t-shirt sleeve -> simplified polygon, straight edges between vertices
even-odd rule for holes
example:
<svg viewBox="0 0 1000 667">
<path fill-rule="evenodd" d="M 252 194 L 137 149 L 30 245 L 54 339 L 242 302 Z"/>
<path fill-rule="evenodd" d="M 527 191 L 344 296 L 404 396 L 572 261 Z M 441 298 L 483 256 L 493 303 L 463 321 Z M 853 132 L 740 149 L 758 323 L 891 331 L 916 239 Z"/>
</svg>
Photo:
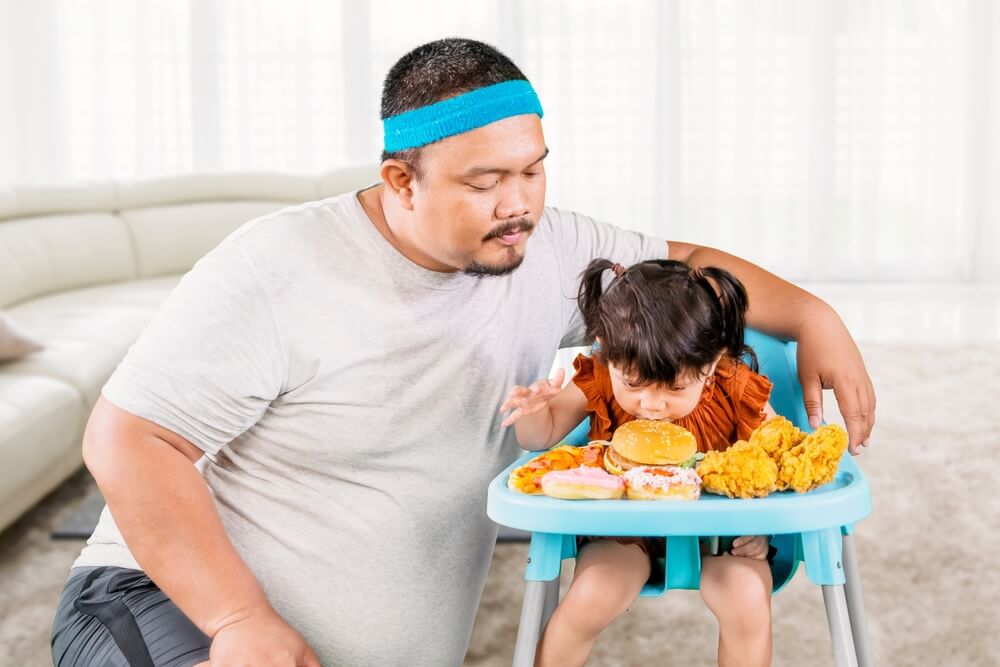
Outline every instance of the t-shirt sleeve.
<svg viewBox="0 0 1000 667">
<path fill-rule="evenodd" d="M 667 244 L 664 240 L 597 221 L 578 213 L 551 208 L 545 211 L 551 225 L 561 273 L 564 332 L 561 347 L 584 345 L 584 327 L 576 302 L 581 274 L 593 259 L 602 258 L 628 266 L 647 259 L 662 259 L 667 257 Z"/>
<path fill-rule="evenodd" d="M 283 388 L 286 363 L 268 293 L 241 247 L 229 242 L 206 255 L 185 275 L 126 355 L 102 390 L 103 396 L 118 407 L 179 434 L 211 456 L 257 422 Z"/>
</svg>

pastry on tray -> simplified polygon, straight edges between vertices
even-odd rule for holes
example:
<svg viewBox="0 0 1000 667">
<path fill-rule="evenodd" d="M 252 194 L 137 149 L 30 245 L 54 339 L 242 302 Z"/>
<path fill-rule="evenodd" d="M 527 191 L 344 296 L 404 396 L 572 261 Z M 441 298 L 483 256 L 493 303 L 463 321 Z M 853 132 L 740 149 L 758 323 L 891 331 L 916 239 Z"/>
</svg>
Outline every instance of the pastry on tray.
<svg viewBox="0 0 1000 667">
<path fill-rule="evenodd" d="M 570 500 L 603 499 L 620 499 L 625 491 L 625 484 L 620 476 L 613 475 L 598 467 L 582 466 L 574 469 L 549 472 L 542 477 L 541 482 L 542 491 L 544 495 L 556 498 Z"/>
<path fill-rule="evenodd" d="M 624 473 L 623 477 L 625 484 L 627 498 L 631 500 L 696 500 L 700 497 L 701 479 L 695 470 L 687 467 L 669 466 L 639 466 L 631 469 Z"/>
<path fill-rule="evenodd" d="M 584 447 L 578 447 L 567 445 L 561 445 L 545 452 L 512 471 L 508 479 L 508 488 L 524 493 L 533 495 L 542 494 L 541 480 L 548 472 L 569 470 L 583 466 L 588 467 L 601 468 L 605 446 L 598 441 Z"/>
</svg>

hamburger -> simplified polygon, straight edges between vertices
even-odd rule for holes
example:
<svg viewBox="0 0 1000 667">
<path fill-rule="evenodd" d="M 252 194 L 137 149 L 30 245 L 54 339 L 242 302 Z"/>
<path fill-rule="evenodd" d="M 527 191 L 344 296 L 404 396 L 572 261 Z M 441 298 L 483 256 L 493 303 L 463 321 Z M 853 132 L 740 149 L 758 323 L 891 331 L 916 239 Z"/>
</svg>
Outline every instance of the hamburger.
<svg viewBox="0 0 1000 667">
<path fill-rule="evenodd" d="M 646 420 L 635 420 L 626 423 L 614 431 L 610 445 L 604 451 L 604 467 L 613 474 L 621 475 L 633 468 L 643 466 L 669 466 L 692 467 L 696 461 L 697 443 L 693 434 L 684 428 L 669 422 Z"/>
<path fill-rule="evenodd" d="M 699 457 L 696 440 L 692 433 L 681 427 L 668 422 L 645 420 L 636 420 L 623 425 L 614 432 L 611 443 L 604 451 L 604 466 L 609 472 L 624 477 L 626 498 L 638 500 L 664 500 L 668 499 L 695 500 L 700 496 L 701 479 L 693 468 Z"/>
</svg>

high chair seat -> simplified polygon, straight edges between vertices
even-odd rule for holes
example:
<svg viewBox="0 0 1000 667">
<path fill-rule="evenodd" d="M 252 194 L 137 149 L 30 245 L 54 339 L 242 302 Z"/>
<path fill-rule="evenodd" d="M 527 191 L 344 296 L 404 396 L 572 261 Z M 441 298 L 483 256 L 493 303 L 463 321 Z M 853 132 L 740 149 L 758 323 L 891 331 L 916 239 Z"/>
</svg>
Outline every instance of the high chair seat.
<svg viewBox="0 0 1000 667">
<path fill-rule="evenodd" d="M 515 667 L 532 667 L 536 643 L 558 601 L 561 560 L 575 557 L 577 535 L 642 536 L 666 537 L 667 547 L 663 580 L 646 584 L 641 594 L 647 596 L 661 595 L 668 589 L 699 589 L 701 568 L 699 536 L 768 535 L 777 551 L 772 566 L 775 593 L 793 578 L 800 562 L 805 563 L 808 579 L 822 587 L 836 665 L 872 665 L 858 572 L 851 534 L 854 524 L 871 514 L 870 488 L 855 460 L 845 453 L 833 482 L 807 493 L 780 492 L 761 499 L 743 500 L 705 494 L 697 501 L 568 501 L 519 493 L 506 488 L 510 472 L 540 453 L 526 453 L 494 479 L 488 491 L 488 515 L 499 524 L 533 533 L 525 572 L 526 588 L 513 663 Z M 770 401 L 777 413 L 786 416 L 801 429 L 810 431 L 795 368 L 795 345 L 749 330 L 746 339 L 757 355 L 761 372 L 775 384 Z M 565 439 L 568 444 L 586 444 L 588 427 L 586 421 Z"/>
</svg>

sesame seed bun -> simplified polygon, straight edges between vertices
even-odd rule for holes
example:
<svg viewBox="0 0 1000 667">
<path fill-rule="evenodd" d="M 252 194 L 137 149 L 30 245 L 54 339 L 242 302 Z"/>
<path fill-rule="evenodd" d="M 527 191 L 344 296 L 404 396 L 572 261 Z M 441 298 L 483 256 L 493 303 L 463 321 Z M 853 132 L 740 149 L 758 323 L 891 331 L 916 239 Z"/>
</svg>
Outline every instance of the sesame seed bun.
<svg viewBox="0 0 1000 667">
<path fill-rule="evenodd" d="M 649 465 L 678 465 L 690 459 L 697 451 L 697 443 L 693 434 L 682 427 L 668 422 L 647 420 L 635 420 L 624 424 L 614 431 L 610 447 L 605 450 L 604 464 L 606 469 L 615 474 L 620 474 L 636 466 Z"/>
</svg>

